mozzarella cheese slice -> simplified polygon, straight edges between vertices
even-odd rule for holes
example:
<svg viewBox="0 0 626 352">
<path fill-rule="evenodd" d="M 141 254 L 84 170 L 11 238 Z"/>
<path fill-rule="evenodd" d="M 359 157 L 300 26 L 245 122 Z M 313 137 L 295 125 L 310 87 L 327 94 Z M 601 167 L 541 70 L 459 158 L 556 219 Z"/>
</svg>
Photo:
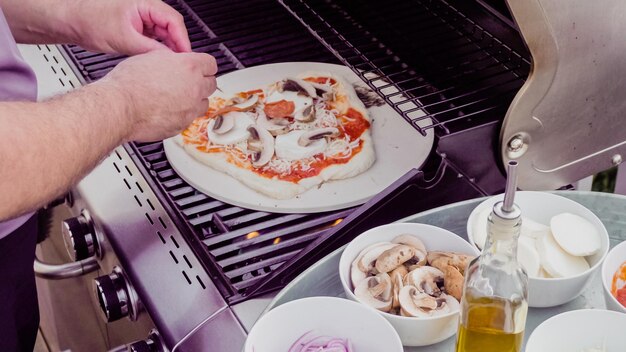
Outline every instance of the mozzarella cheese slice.
<svg viewBox="0 0 626 352">
<path fill-rule="evenodd" d="M 524 217 L 522 217 L 521 236 L 537 239 L 549 233 L 550 231 L 550 227 L 534 221 L 534 220 Z"/>
<path fill-rule="evenodd" d="M 323 153 L 327 146 L 326 140 L 322 139 L 314 141 L 306 147 L 302 147 L 298 143 L 299 138 L 308 131 L 300 130 L 295 130 L 285 134 L 276 136 L 275 145 L 275 155 L 279 158 L 291 161 L 304 159 L 307 158 L 312 157 L 317 154 Z"/>
<path fill-rule="evenodd" d="M 550 222 L 550 226 L 556 242 L 568 253 L 575 256 L 587 256 L 596 253 L 601 248 L 600 234 L 593 224 L 580 216 L 569 213 L 563 213 L 553 217 Z"/>
<path fill-rule="evenodd" d="M 535 240 L 530 238 L 524 237 L 520 237 L 518 241 L 518 248 L 517 252 L 518 262 L 523 266 L 527 273 L 529 277 L 538 277 L 541 266 L 541 259 L 539 254 L 535 246 Z"/>
<path fill-rule="evenodd" d="M 218 134 L 213 131 L 213 127 L 215 123 L 215 119 L 212 119 L 207 126 L 207 135 L 210 142 L 217 145 L 227 145 L 236 144 L 246 140 L 251 136 L 247 129 L 250 125 L 254 124 L 254 119 L 245 112 L 230 112 L 223 115 L 224 118 L 230 118 L 234 119 L 234 127 L 229 131 L 223 134 Z"/>
<path fill-rule="evenodd" d="M 571 277 L 582 273 L 590 268 L 588 262 L 582 257 L 574 256 L 563 250 L 555 240 L 553 235 L 549 234 L 538 239 L 536 244 L 541 260 L 542 265 L 545 271 L 552 277 Z"/>
<path fill-rule="evenodd" d="M 293 102 L 295 106 L 294 114 L 302 111 L 314 103 L 312 99 L 313 98 L 300 95 L 296 92 L 290 91 L 285 91 L 281 92 L 275 91 L 266 99 L 266 103 L 272 103 L 284 100 Z"/>
</svg>

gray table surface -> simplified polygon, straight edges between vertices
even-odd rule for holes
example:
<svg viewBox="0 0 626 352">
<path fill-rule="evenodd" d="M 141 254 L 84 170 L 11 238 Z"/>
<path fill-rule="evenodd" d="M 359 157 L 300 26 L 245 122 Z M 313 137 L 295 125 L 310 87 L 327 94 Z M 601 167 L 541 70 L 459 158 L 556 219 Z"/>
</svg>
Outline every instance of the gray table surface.
<svg viewBox="0 0 626 352">
<path fill-rule="evenodd" d="M 295 299 L 314 296 L 332 296 L 345 297 L 338 274 L 339 261 L 343 248 L 340 248 L 315 264 L 295 279 L 280 292 L 276 296 L 266 309 L 267 311 L 277 306 Z M 610 236 L 610 247 L 614 246 L 626 239 L 626 196 L 605 193 L 591 192 L 565 191 L 555 193 L 571 199 L 587 207 L 598 216 L 605 226 Z M 568 303 L 559 306 L 547 308 L 530 308 L 525 331 L 525 342 L 536 327 L 547 318 L 566 311 L 587 308 L 593 308 L 602 309 L 606 308 L 599 270 L 588 286 L 579 297 Z M 418 222 L 438 226 L 449 230 L 467 239 L 466 222 L 469 215 L 476 205 L 485 198 L 461 202 L 427 211 L 401 220 L 405 222 Z M 420 347 L 405 347 L 405 352 L 447 352 L 454 351 L 455 336 L 435 345 Z"/>
</svg>

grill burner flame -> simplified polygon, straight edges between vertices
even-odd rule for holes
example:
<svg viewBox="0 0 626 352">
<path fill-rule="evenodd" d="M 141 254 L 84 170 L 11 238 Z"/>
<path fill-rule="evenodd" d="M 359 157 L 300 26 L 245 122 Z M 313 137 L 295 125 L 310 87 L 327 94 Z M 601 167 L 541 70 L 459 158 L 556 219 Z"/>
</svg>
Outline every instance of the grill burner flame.
<svg viewBox="0 0 626 352">
<path fill-rule="evenodd" d="M 252 231 L 254 232 L 251 232 L 246 235 L 246 240 L 247 238 L 249 240 L 257 237 L 261 234 L 257 231 Z"/>
<path fill-rule="evenodd" d="M 336 220 L 335 221 L 331 226 L 332 227 L 336 226 L 342 222 L 343 220 L 343 218 L 340 218 Z"/>
<path fill-rule="evenodd" d="M 273 244 L 276 245 L 281 242 L 281 238 L 279 237 L 278 237 L 274 239 Z"/>
</svg>

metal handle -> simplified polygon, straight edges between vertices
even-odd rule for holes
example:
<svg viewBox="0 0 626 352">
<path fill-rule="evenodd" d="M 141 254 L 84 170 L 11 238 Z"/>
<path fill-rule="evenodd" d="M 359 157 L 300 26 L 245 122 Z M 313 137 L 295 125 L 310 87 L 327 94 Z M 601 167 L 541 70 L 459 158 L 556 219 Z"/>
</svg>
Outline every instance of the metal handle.
<svg viewBox="0 0 626 352">
<path fill-rule="evenodd" d="M 77 277 L 97 270 L 99 266 L 95 257 L 91 257 L 77 262 L 62 264 L 50 264 L 42 262 L 35 255 L 34 266 L 35 275 L 40 278 L 56 280 Z"/>
</svg>

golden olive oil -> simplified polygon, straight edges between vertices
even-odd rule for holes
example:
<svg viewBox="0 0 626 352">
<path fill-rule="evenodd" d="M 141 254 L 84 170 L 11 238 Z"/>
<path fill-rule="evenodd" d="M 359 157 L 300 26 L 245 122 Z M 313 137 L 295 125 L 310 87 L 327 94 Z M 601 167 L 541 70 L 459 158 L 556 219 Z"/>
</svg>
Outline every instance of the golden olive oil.
<svg viewBox="0 0 626 352">
<path fill-rule="evenodd" d="M 517 304 L 498 298 L 492 298 L 484 297 L 476 298 L 466 295 L 464 303 L 467 307 L 466 316 L 462 317 L 458 331 L 456 352 L 520 352 L 523 340 L 524 324 L 519 322 L 525 320 L 526 306 L 523 302 Z"/>
</svg>

